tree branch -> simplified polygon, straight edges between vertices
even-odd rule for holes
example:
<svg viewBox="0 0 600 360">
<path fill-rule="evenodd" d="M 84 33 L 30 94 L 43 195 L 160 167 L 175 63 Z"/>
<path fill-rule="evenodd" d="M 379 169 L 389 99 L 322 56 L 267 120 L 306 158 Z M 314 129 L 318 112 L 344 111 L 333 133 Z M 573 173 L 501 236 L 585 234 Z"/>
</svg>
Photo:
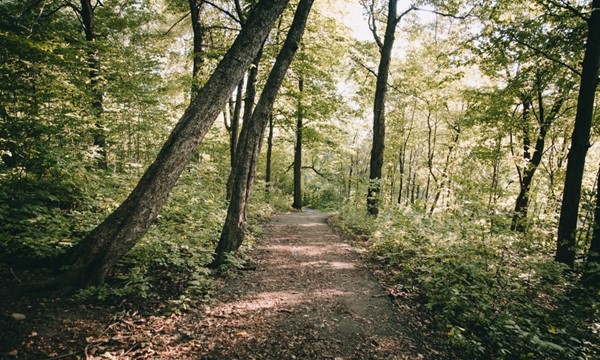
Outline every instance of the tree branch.
<svg viewBox="0 0 600 360">
<path fill-rule="evenodd" d="M 319 170 L 314 167 L 314 165 L 310 165 L 312 166 L 303 166 L 300 168 L 304 169 L 308 169 L 313 171 L 314 173 L 328 181 L 331 181 L 331 179 L 324 174 Z"/>
<path fill-rule="evenodd" d="M 243 26 L 244 20 L 243 14 L 243 10 L 242 8 L 239 0 L 235 0 L 235 8 L 237 13 L 240 20 L 240 24 L 242 24 Z"/>
<path fill-rule="evenodd" d="M 400 22 L 403 17 L 414 10 L 419 10 L 413 5 L 399 15 L 395 20 L 394 24 L 394 28 Z"/>
<path fill-rule="evenodd" d="M 586 16 L 579 10 L 574 7 L 566 1 L 562 0 L 557 1 L 555 0 L 545 0 L 549 3 L 557 7 L 565 9 L 569 11 L 574 15 L 578 17 L 587 22 L 590 19 Z"/>
<path fill-rule="evenodd" d="M 167 36 L 173 28 L 174 28 L 180 23 L 184 20 L 191 14 L 191 10 L 187 12 L 177 21 L 163 34 L 161 35 L 163 36 Z"/>
<path fill-rule="evenodd" d="M 370 68 L 358 59 L 354 57 L 351 57 L 351 61 L 352 60 L 358 65 L 363 68 L 368 72 L 375 77 L 377 77 L 377 75 L 376 71 Z"/>
<path fill-rule="evenodd" d="M 553 57 L 548 53 L 529 44 L 524 41 L 520 40 L 515 34 L 509 32 L 508 35 L 512 40 L 521 45 L 529 49 L 551 61 L 563 66 L 571 71 L 580 77 L 582 76 L 581 72 L 576 69 L 572 66 L 560 60 Z"/>
<path fill-rule="evenodd" d="M 459 20 L 465 20 L 475 15 L 472 15 L 473 12 L 477 6 L 478 5 L 474 5 L 465 15 L 457 15 L 449 13 L 442 12 L 440 11 L 427 9 L 423 8 L 414 7 L 412 8 L 416 11 L 421 11 L 425 12 L 432 13 L 439 16 L 451 18 Z"/>
<path fill-rule="evenodd" d="M 204 2 L 205 3 L 213 7 L 232 19 L 235 23 L 236 22 L 240 24 L 243 24 L 242 20 L 237 18 L 237 17 L 230 12 L 217 5 L 212 2 L 207 0 L 203 0 Z M 237 8 L 237 3 L 236 6 Z"/>
<path fill-rule="evenodd" d="M 368 5 L 366 2 L 363 4 L 366 9 L 367 7 L 367 11 L 369 19 L 368 25 L 374 37 L 374 39 L 380 50 L 383 46 L 383 43 L 381 39 L 377 33 L 377 27 L 374 6 L 374 0 L 370 0 L 372 1 Z"/>
</svg>

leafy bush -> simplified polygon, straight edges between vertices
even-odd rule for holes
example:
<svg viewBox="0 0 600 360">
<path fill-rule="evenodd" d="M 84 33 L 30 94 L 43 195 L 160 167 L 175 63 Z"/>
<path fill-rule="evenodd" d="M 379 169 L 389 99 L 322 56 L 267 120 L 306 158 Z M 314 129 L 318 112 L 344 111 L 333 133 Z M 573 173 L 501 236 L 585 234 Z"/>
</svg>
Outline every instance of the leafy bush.
<svg viewBox="0 0 600 360">
<path fill-rule="evenodd" d="M 434 313 L 450 342 L 470 358 L 523 359 L 527 358 L 560 359 L 578 359 L 595 358 L 600 355 L 600 339 L 597 332 L 598 302 L 577 287 L 575 278 L 568 274 L 563 266 L 553 261 L 544 250 L 545 239 L 537 239 L 533 236 L 519 236 L 496 227 L 489 217 L 482 216 L 451 214 L 443 218 L 431 218 L 409 208 L 385 211 L 376 219 L 369 218 L 363 210 L 348 208 L 341 210 L 336 221 L 341 228 L 353 234 L 360 233 L 369 237 L 368 247 L 371 259 L 393 270 L 394 279 L 399 288 L 410 289 L 416 288 L 423 295 L 424 305 Z"/>
</svg>

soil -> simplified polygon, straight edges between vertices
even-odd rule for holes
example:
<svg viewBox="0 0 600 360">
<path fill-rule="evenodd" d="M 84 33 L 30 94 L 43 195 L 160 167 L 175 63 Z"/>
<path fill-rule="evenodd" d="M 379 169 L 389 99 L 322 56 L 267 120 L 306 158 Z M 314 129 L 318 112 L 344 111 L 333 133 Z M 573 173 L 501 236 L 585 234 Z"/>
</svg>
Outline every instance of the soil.
<svg viewBox="0 0 600 360">
<path fill-rule="evenodd" d="M 16 303 L 0 301 L 3 316 L 0 320 L 0 358 L 5 359 L 402 359 L 444 359 L 453 358 L 443 344 L 443 336 L 431 331 L 431 322 L 414 299 L 388 290 L 380 271 L 373 272 L 349 242 L 332 231 L 326 223 L 327 214 L 308 210 L 278 215 L 268 224 L 252 253 L 253 263 L 235 276 L 225 280 L 212 303 L 199 303 L 184 314 L 155 315 L 142 314 L 126 303 L 114 306 L 82 304 L 68 298 L 36 299 L 22 298 Z"/>
</svg>

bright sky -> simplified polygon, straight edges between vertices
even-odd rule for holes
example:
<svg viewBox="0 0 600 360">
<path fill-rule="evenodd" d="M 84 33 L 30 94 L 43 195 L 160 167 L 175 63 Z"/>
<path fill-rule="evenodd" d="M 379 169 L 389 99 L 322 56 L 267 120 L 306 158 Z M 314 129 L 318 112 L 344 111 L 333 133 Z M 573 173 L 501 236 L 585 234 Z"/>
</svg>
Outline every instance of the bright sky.
<svg viewBox="0 0 600 360">
<path fill-rule="evenodd" d="M 325 14 L 334 17 L 341 18 L 343 23 L 351 30 L 354 37 L 360 40 L 372 40 L 373 38 L 369 30 L 366 17 L 363 15 L 364 11 L 362 6 L 358 0 L 330 0 L 330 2 L 325 6 L 330 7 Z"/>
</svg>

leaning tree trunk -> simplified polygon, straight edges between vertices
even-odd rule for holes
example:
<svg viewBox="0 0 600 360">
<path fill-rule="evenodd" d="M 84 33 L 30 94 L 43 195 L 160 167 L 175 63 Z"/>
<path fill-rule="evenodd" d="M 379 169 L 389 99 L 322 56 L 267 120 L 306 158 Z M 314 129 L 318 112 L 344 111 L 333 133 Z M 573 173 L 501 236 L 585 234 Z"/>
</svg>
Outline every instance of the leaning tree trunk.
<svg viewBox="0 0 600 360">
<path fill-rule="evenodd" d="M 230 140 L 230 160 L 232 171 L 233 171 L 235 164 L 235 154 L 238 138 L 241 114 L 243 94 L 244 80 L 242 79 L 239 83 L 237 87 L 236 98 L 231 119 Z M 229 194 L 227 198 L 229 199 Z"/>
<path fill-rule="evenodd" d="M 263 45 L 253 61 L 250 70 L 247 75 L 246 88 L 246 92 L 244 102 L 244 107 L 242 123 L 247 122 L 251 118 L 256 97 L 258 73 L 259 69 L 260 61 L 262 57 L 264 44 Z M 233 137 L 232 136 L 231 141 L 232 146 L 231 149 L 231 165 L 232 163 L 231 171 L 228 178 L 226 188 L 226 199 L 230 201 L 234 178 L 235 166 L 236 162 L 235 158 L 236 154 Z M 238 120 L 237 126 L 239 126 L 239 122 Z M 236 137 L 237 135 L 237 127 L 236 129 Z M 233 132 L 232 130 L 231 135 L 233 136 Z M 237 96 L 240 100 L 241 97 Z"/>
<path fill-rule="evenodd" d="M 270 73 L 259 101 L 252 115 L 251 119 L 244 124 L 241 131 L 238 149 L 236 156 L 236 169 L 233 189 L 226 219 L 216 251 L 212 267 L 220 266 L 225 261 L 227 253 L 237 250 L 243 242 L 246 218 L 246 206 L 253 182 L 260 152 L 261 142 L 267 123 L 271 117 L 272 109 L 277 94 L 302 37 L 313 0 L 301 0 L 299 4 L 291 27 L 285 42 Z"/>
<path fill-rule="evenodd" d="M 568 158 L 563 196 L 559 222 L 555 260 L 565 264 L 572 268 L 574 267 L 576 248 L 575 240 L 582 181 L 587 151 L 590 146 L 590 135 L 594 106 L 595 93 L 598 83 L 598 70 L 600 55 L 600 0 L 593 0 L 591 16 L 588 21 L 588 36 L 585 53 L 582 65 L 582 74 L 575 121 Z"/>
<path fill-rule="evenodd" d="M 224 106 L 233 90 L 258 52 L 272 25 L 287 5 L 288 0 L 262 0 L 257 4 L 246 25 L 211 76 L 187 109 L 175 127 L 153 163 L 144 174 L 136 187 L 126 200 L 83 240 L 67 254 L 66 258 L 70 261 L 70 270 L 52 284 L 67 287 L 77 287 L 102 283 L 109 269 L 135 245 L 156 218 L 186 164 Z"/>
<path fill-rule="evenodd" d="M 303 123 L 302 98 L 304 87 L 304 83 L 301 77 L 298 84 L 299 88 L 299 93 L 297 114 L 296 137 L 296 141 L 294 153 L 293 176 L 293 201 L 292 208 L 299 210 L 302 210 L 302 183 L 301 179 L 302 171 L 302 151 L 303 129 Z"/>
<path fill-rule="evenodd" d="M 272 183 L 271 185 L 272 179 L 272 151 L 273 147 L 274 127 L 274 118 L 272 112 L 269 117 L 269 130 L 267 140 L 266 166 L 265 175 L 265 197 L 267 202 L 271 201 L 270 200 L 270 194 Z"/>
</svg>

